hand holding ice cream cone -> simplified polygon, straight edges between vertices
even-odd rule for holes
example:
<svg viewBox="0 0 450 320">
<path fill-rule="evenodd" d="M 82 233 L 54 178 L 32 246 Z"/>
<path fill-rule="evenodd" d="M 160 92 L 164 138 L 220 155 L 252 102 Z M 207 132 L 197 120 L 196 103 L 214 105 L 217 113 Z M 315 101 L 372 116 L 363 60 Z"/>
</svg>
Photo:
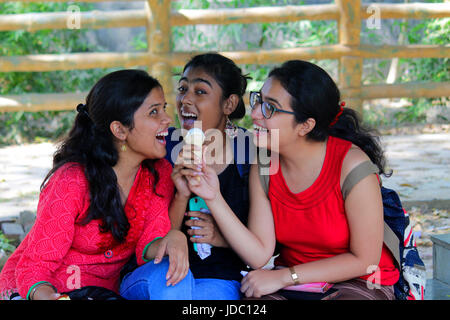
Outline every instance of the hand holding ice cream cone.
<svg viewBox="0 0 450 320">
<path fill-rule="evenodd" d="M 201 129 L 197 128 L 191 128 L 187 133 L 184 139 L 185 143 L 188 144 L 193 145 L 200 148 L 195 148 L 198 150 L 194 150 L 194 154 L 197 158 L 201 160 L 202 158 L 202 154 L 201 150 L 203 143 L 205 139 L 205 135 Z"/>
<path fill-rule="evenodd" d="M 194 157 L 194 164 L 201 165 L 202 163 L 203 156 L 202 147 L 203 144 L 205 139 L 205 135 L 201 129 L 197 128 L 193 128 L 189 130 L 184 138 L 185 143 L 189 145 L 192 145 L 193 149 Z M 199 182 L 200 178 L 201 177 L 196 177 Z"/>
</svg>

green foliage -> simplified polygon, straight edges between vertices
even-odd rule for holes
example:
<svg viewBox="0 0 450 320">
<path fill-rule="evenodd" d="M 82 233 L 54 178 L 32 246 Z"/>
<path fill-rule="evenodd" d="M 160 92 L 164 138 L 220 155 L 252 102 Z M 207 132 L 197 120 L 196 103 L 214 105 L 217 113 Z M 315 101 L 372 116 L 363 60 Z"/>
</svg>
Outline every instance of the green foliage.
<svg viewBox="0 0 450 320">
<path fill-rule="evenodd" d="M 449 81 L 450 77 L 449 68 L 449 58 L 422 58 L 420 59 L 400 59 L 401 63 L 407 67 L 407 72 L 403 72 L 401 80 L 404 81 L 412 81 L 431 80 L 438 82 Z M 450 18 L 443 19 L 425 20 L 412 27 L 408 34 L 408 40 L 409 44 L 421 44 L 448 45 L 450 42 Z"/>
<path fill-rule="evenodd" d="M 421 58 L 417 59 L 400 59 L 400 66 L 404 68 L 400 78 L 400 82 L 415 81 L 423 81 L 444 82 L 450 80 L 449 63 L 449 58 Z M 408 42 L 411 44 L 423 44 L 446 45 L 450 42 L 450 18 L 441 19 L 425 20 L 419 22 L 410 29 L 408 33 Z M 436 99 L 411 99 L 412 105 L 394 115 L 398 122 L 426 122 L 426 113 L 432 106 L 437 104 L 444 105 L 449 101 L 448 96 Z M 447 120 L 445 117 L 441 116 L 442 120 Z"/>
<path fill-rule="evenodd" d="M 172 28 L 172 50 L 177 51 L 239 51 L 333 44 L 338 42 L 336 21 L 299 21 L 286 23 L 276 23 L 182 26 Z M 42 93 L 88 91 L 100 77 L 111 70 L 95 69 L 47 72 L 22 72 L 0 73 L 0 95 L 10 95 L 26 93 Z M 102 48 L 89 45 L 85 37 L 86 30 L 43 30 L 35 32 L 18 31 L 10 32 L 0 32 L 0 56 L 16 56 L 30 54 L 84 52 L 94 51 L 99 52 Z M 24 112 L 0 113 L 0 144 L 29 142 L 60 138 L 69 129 L 75 115 L 75 111 L 45 111 L 36 113 Z M 427 20 L 383 20 L 383 31 L 379 32 L 367 29 L 362 23 L 362 42 L 376 44 L 386 43 L 386 35 L 406 32 L 406 42 L 410 44 L 434 44 L 445 45 L 449 43 L 450 31 L 450 18 Z M 400 59 L 399 82 L 414 81 L 449 81 L 448 59 L 427 59 Z M 172 2 L 172 10 L 187 9 L 228 8 L 303 4 L 297 0 L 186 0 Z M 430 99 L 414 99 L 411 106 L 406 108 L 389 118 L 369 113 L 365 116 L 369 123 L 380 117 L 384 123 L 399 124 L 405 122 L 418 122 L 426 120 L 426 113 L 432 104 Z M 58 3 L 2 2 L 0 6 L 0 14 L 12 14 L 34 12 L 66 11 L 70 3 Z M 391 60 L 387 59 L 365 59 L 363 76 L 364 83 L 376 83 L 385 81 Z M 248 90 L 259 90 L 273 65 L 262 65 L 251 64 L 242 66 L 243 72 L 253 77 L 248 86 Z M 313 61 L 328 71 L 336 80 L 338 64 L 336 60 Z M 147 49 L 146 34 L 142 33 L 130 41 L 137 52 Z M 251 120 L 248 115 L 238 123 L 247 128 L 251 126 Z M 94 6 L 84 3 L 77 3 L 81 11 L 91 10 Z M 442 98 L 438 102 L 443 105 L 449 101 Z M 178 67 L 173 70 L 179 74 L 182 69 Z"/>
<path fill-rule="evenodd" d="M 381 30 L 369 30 L 363 22 L 361 36 L 362 42 L 379 45 L 386 43 L 395 44 L 402 37 L 401 45 L 413 44 L 448 45 L 450 38 L 450 18 L 440 19 L 408 20 L 382 20 Z M 440 112 L 448 108 L 448 97 L 437 98 L 403 99 L 409 105 L 399 109 L 389 116 L 378 110 L 367 110 L 364 115 L 365 121 L 373 125 L 388 125 L 392 126 L 410 123 L 423 123 L 427 121 L 427 114 L 435 111 Z M 410 59 L 400 58 L 398 62 L 398 72 L 397 83 L 412 82 L 439 82 L 450 81 L 449 58 L 418 58 Z M 393 59 L 364 59 L 363 83 L 367 84 L 385 82 Z M 445 116 L 437 114 L 437 121 L 448 121 Z M 427 1 L 431 2 L 443 2 L 441 1 Z"/>
<path fill-rule="evenodd" d="M 54 92 L 63 93 L 89 90 L 92 86 L 106 71 L 99 69 L 92 70 L 80 70 L 45 72 L 18 72 L 0 73 L 0 95 L 14 95 L 24 93 L 50 93 Z M 0 113 L 0 144 L 31 142 L 57 138 L 66 133 L 71 126 L 75 111 L 58 111 L 24 112 L 16 112 Z M 64 53 L 77 52 L 100 51 L 100 48 L 93 48 L 87 44 L 83 37 L 85 30 L 40 30 L 32 33 L 21 30 L 12 32 L 0 32 L 0 56 L 17 56 L 31 54 Z M 66 11 L 69 4 L 65 3 L 33 3 L 7 2 L 0 4 L 0 14 L 15 14 L 33 12 L 43 12 Z M 81 11 L 91 10 L 91 5 L 78 4 Z"/>
<path fill-rule="evenodd" d="M 81 37 L 85 31 L 81 30 L 73 30 L 63 29 L 61 30 L 40 30 L 32 33 L 22 30 L 11 32 L 0 32 L 0 55 L 5 56 L 17 56 L 31 54 L 87 52 L 90 48 Z M 73 71 L 60 71 L 56 72 L 22 72 L 0 73 L 0 94 L 17 94 L 30 91 L 39 93 L 42 92 L 70 92 L 76 90 L 84 90 L 90 86 L 89 75 L 84 71 L 79 72 Z M 16 13 L 65 11 L 68 5 L 63 3 L 30 3 L 9 2 L 0 4 L 0 14 L 9 14 Z M 80 9 L 89 9 L 90 6 L 80 6 Z"/>
<path fill-rule="evenodd" d="M 17 248 L 11 244 L 9 239 L 0 231 L 0 250 L 2 250 L 6 252 L 6 253 L 11 252 L 9 253 L 15 252 L 13 251 Z"/>
</svg>

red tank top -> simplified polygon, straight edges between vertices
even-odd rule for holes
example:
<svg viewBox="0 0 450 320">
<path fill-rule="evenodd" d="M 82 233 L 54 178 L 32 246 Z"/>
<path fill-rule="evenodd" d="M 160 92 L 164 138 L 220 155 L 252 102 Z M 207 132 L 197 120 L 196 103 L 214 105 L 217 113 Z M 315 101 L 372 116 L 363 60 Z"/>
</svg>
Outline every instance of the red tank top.
<svg viewBox="0 0 450 320">
<path fill-rule="evenodd" d="M 344 158 L 351 146 L 351 142 L 330 136 L 327 143 L 326 154 L 322 168 L 319 176 L 309 188 L 297 194 L 291 192 L 284 179 L 280 164 L 278 172 L 270 177 L 269 193 L 274 219 L 275 229 L 277 242 L 280 248 L 280 254 L 275 261 L 275 265 L 291 266 L 326 258 L 349 252 L 349 229 L 340 184 L 341 169 Z M 380 285 L 393 285 L 398 281 L 399 273 L 395 266 L 393 257 L 385 245 L 383 245 L 381 258 L 378 266 L 380 272 L 376 277 L 372 274 L 360 277 L 368 280 L 380 279 Z"/>
</svg>

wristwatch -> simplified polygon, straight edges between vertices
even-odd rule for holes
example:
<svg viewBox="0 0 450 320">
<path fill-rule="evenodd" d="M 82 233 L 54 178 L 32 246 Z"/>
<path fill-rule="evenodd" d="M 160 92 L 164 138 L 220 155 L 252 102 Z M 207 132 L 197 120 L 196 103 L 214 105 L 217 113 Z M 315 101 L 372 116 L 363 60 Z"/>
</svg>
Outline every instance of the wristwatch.
<svg viewBox="0 0 450 320">
<path fill-rule="evenodd" d="M 292 280 L 293 280 L 295 285 L 299 285 L 300 283 L 299 278 L 294 268 L 295 267 L 289 267 L 289 269 L 291 273 Z"/>
</svg>

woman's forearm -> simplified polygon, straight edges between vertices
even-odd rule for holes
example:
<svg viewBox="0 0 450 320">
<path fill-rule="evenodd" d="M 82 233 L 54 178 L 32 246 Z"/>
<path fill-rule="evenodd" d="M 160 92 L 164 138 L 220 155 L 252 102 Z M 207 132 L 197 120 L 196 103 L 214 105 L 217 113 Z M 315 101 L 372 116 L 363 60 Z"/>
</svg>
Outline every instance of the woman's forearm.
<svg viewBox="0 0 450 320">
<path fill-rule="evenodd" d="M 238 219 L 221 195 L 219 193 L 214 200 L 206 201 L 207 204 L 223 236 L 233 250 L 250 266 L 255 269 L 264 266 L 269 260 L 273 253 L 273 249 L 269 248 L 251 231 Z"/>
<path fill-rule="evenodd" d="M 332 257 L 297 265 L 294 268 L 298 276 L 301 283 L 322 282 L 328 282 L 332 283 L 344 281 L 369 274 L 377 270 L 377 265 L 373 265 L 349 252 L 350 253 L 345 253 Z M 375 272 L 374 277 L 378 276 Z"/>
<path fill-rule="evenodd" d="M 301 284 L 316 282 L 327 282 L 334 283 L 356 278 L 374 271 L 366 267 L 367 262 L 351 253 L 344 253 L 336 256 L 294 266 L 295 273 L 297 274 L 296 279 L 291 272 L 291 268 L 284 268 L 272 270 L 267 270 L 259 269 L 251 272 L 241 281 L 241 290 L 247 298 L 251 296 L 258 297 L 275 292 L 288 286 L 294 285 L 297 281 Z M 376 279 L 376 272 L 372 280 L 372 276 L 368 278 L 368 282 L 380 283 L 380 278 Z"/>
<path fill-rule="evenodd" d="M 184 215 L 186 211 L 187 204 L 189 200 L 189 198 L 181 195 L 178 193 L 176 193 L 174 198 L 172 202 L 171 203 L 169 210 L 169 216 L 171 223 L 171 229 L 180 230 L 183 220 Z"/>
<path fill-rule="evenodd" d="M 146 253 L 145 251 L 144 256 L 145 260 L 149 261 L 154 259 L 155 258 L 159 248 L 160 243 L 162 239 L 163 238 L 158 238 L 152 242 L 147 248 Z"/>
</svg>

